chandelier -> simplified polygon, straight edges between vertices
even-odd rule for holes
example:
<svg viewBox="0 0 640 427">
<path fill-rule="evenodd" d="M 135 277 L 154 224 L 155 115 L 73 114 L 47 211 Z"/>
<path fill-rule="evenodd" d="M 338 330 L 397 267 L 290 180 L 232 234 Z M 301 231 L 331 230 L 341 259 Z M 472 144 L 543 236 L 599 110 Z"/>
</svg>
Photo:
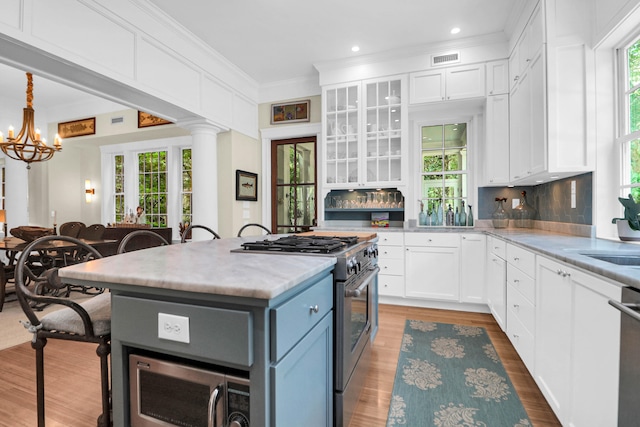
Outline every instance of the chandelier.
<svg viewBox="0 0 640 427">
<path fill-rule="evenodd" d="M 34 129 L 34 111 L 32 106 L 33 98 L 33 85 L 31 73 L 26 73 L 27 79 L 26 101 L 27 105 L 23 110 L 23 124 L 17 136 L 14 136 L 14 130 L 12 126 L 9 127 L 7 140 L 5 141 L 0 131 L 0 149 L 8 156 L 14 159 L 23 161 L 27 163 L 27 169 L 30 169 L 30 163 L 44 161 L 51 159 L 54 153 L 62 150 L 60 136 L 56 134 L 53 146 L 47 145 L 46 139 L 42 138 L 39 129 Z"/>
</svg>

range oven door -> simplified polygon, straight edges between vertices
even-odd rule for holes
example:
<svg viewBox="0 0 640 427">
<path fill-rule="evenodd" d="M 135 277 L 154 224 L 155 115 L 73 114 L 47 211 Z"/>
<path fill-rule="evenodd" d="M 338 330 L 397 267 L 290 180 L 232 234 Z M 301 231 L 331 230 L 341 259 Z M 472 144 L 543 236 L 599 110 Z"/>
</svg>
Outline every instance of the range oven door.
<svg viewBox="0 0 640 427">
<path fill-rule="evenodd" d="M 363 351 L 369 342 L 371 329 L 371 320 L 373 305 L 373 285 L 379 271 L 379 266 L 371 266 L 368 270 L 358 275 L 355 280 L 336 283 L 335 332 L 336 336 L 335 345 L 336 358 L 335 363 L 335 388 L 339 391 L 344 391 Z"/>
</svg>

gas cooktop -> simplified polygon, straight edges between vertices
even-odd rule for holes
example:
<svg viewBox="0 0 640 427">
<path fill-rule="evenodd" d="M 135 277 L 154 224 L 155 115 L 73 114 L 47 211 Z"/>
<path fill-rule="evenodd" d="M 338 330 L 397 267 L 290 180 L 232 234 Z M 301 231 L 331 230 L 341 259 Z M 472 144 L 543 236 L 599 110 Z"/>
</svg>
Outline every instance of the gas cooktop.
<svg viewBox="0 0 640 427">
<path fill-rule="evenodd" d="M 306 235 L 304 236 L 292 235 L 273 240 L 266 239 L 253 242 L 246 242 L 241 244 L 242 250 L 246 251 L 279 252 L 302 253 L 307 254 L 311 253 L 328 254 L 339 252 L 357 243 L 359 238 L 355 236 L 340 237 L 336 236 L 320 236 Z"/>
</svg>

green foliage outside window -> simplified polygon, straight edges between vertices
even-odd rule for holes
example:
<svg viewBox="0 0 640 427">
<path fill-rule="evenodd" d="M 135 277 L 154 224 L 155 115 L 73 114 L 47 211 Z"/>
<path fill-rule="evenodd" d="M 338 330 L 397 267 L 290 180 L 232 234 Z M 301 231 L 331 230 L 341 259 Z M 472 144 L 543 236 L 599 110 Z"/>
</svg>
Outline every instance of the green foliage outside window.
<svg viewBox="0 0 640 427">
<path fill-rule="evenodd" d="M 167 184 L 167 151 L 141 153 L 138 156 L 138 165 L 139 205 L 142 206 L 146 215 L 146 222 L 153 227 L 167 227 L 167 197 L 168 193 Z"/>
<path fill-rule="evenodd" d="M 640 131 L 640 40 L 638 40 L 627 49 L 627 65 L 628 87 L 627 98 L 628 96 L 628 133 Z M 640 187 L 630 187 L 631 186 L 640 184 L 640 142 L 637 138 L 625 144 L 628 151 L 628 156 L 630 176 L 626 177 L 623 185 L 628 187 L 622 191 L 626 194 L 630 193 L 635 200 L 640 200 Z"/>
</svg>

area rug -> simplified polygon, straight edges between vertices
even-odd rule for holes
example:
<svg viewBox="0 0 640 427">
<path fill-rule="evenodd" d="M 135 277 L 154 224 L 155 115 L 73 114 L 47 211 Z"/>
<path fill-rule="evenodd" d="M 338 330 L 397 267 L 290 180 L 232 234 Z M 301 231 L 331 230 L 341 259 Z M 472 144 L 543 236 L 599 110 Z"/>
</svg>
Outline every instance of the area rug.
<svg viewBox="0 0 640 427">
<path fill-rule="evenodd" d="M 523 427 L 532 425 L 484 327 L 478 327 L 407 320 L 395 378 L 387 426 L 424 427 L 428 426 L 447 427 L 459 426 L 470 427 Z"/>
</svg>

